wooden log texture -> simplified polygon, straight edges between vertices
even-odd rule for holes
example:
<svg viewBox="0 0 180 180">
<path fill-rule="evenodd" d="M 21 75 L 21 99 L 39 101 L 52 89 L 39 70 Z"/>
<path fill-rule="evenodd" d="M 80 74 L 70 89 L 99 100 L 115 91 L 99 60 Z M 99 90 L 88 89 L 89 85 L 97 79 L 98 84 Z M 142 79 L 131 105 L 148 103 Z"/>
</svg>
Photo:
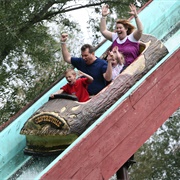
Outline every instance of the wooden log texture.
<svg viewBox="0 0 180 180">
<path fill-rule="evenodd" d="M 160 60 L 168 53 L 167 48 L 163 45 L 161 41 L 150 35 L 143 34 L 140 41 L 146 45 L 146 47 L 142 54 L 130 65 L 111 83 L 99 93 L 86 103 L 80 103 L 76 101 L 67 100 L 63 99 L 56 99 L 49 101 L 41 108 L 30 118 L 22 129 L 20 134 L 34 134 L 38 135 L 47 134 L 64 134 L 62 135 L 73 133 L 80 135 L 83 132 L 99 117 L 125 93 L 131 87 Z M 43 113 L 51 113 L 65 125 L 60 128 L 55 128 L 52 126 L 47 126 L 43 124 L 38 124 L 34 122 L 35 117 L 43 115 Z"/>
<path fill-rule="evenodd" d="M 128 97 L 114 109 L 112 113 L 108 114 L 99 125 L 95 127 L 73 147 L 40 178 L 41 180 L 56 179 L 70 179 L 79 180 L 84 179 L 88 180 L 97 179 L 101 179 L 108 180 L 127 160 L 130 156 L 136 152 L 139 148 L 172 114 L 180 105 L 179 96 L 180 98 L 180 84 L 179 80 L 180 76 L 180 48 L 162 64 Z"/>
</svg>

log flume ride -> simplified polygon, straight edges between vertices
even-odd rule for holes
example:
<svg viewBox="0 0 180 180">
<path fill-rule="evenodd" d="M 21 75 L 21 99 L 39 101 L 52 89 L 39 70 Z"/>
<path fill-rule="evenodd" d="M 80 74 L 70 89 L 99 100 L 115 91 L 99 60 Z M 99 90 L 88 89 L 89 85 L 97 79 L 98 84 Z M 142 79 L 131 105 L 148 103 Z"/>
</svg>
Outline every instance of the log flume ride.
<svg viewBox="0 0 180 180">
<path fill-rule="evenodd" d="M 140 47 L 142 52 L 138 58 L 121 73 L 118 77 L 99 93 L 88 101 L 83 103 L 78 102 L 74 97 L 68 96 L 55 98 L 50 100 L 46 103 L 30 117 L 23 127 L 20 133 L 26 136 L 27 143 L 24 152 L 28 154 L 48 155 L 49 154 L 60 153 L 66 148 L 95 121 L 124 94 L 145 74 L 160 60 L 165 56 L 168 52 L 167 48 L 163 45 L 161 41 L 151 35 L 143 34 L 140 40 Z"/>
</svg>

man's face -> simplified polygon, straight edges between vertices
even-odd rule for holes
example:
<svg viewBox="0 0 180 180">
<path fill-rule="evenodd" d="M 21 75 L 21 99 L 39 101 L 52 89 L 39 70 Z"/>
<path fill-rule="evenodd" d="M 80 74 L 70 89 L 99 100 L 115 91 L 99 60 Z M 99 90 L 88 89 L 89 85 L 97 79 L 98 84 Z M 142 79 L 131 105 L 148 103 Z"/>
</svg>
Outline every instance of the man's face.
<svg viewBox="0 0 180 180">
<path fill-rule="evenodd" d="M 81 52 L 81 55 L 86 64 L 88 64 L 88 65 L 92 63 L 93 61 L 94 53 L 89 53 L 89 49 L 87 48 L 86 50 Z"/>
</svg>

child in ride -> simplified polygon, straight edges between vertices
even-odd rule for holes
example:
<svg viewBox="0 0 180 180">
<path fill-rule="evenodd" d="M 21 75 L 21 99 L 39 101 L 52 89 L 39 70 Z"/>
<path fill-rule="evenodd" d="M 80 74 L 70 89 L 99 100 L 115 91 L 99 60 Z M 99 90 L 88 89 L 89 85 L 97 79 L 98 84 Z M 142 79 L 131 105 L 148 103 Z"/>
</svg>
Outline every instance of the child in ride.
<svg viewBox="0 0 180 180">
<path fill-rule="evenodd" d="M 90 83 L 92 83 L 93 79 L 90 75 L 87 75 L 87 74 L 80 71 L 79 72 L 79 76 L 82 76 L 82 78 L 80 78 L 76 79 L 76 73 L 74 69 L 68 69 L 65 71 L 65 75 L 66 79 L 68 82 L 65 86 L 61 87 L 61 89 L 56 92 L 49 97 L 54 98 L 55 93 L 56 94 L 60 94 L 64 92 L 71 95 L 75 95 L 78 99 L 79 102 L 84 102 L 90 99 L 89 96 L 89 92 L 88 94 L 87 88 Z"/>
<path fill-rule="evenodd" d="M 118 51 L 118 47 L 116 46 L 112 49 L 113 50 L 108 52 L 107 60 L 110 61 L 111 61 L 112 67 L 112 80 L 113 80 L 120 74 L 123 69 L 125 61 L 124 58 L 123 54 Z"/>
</svg>

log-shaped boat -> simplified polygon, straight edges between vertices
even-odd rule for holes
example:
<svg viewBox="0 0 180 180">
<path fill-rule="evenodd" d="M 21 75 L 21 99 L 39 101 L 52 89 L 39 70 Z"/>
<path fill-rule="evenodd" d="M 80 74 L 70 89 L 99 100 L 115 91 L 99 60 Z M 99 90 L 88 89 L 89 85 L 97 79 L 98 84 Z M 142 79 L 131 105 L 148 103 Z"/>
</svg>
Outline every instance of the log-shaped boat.
<svg viewBox="0 0 180 180">
<path fill-rule="evenodd" d="M 161 41 L 151 35 L 143 34 L 140 40 L 140 45 L 141 53 L 138 58 L 121 73 L 118 77 L 99 93 L 88 101 L 82 103 L 77 101 L 75 97 L 61 95 L 56 98 L 50 100 L 46 103 L 37 111 L 31 116 L 22 128 L 20 133 L 26 136 L 27 145 L 24 152 L 30 154 L 39 154 L 43 155 L 55 153 L 59 153 L 65 149 L 68 146 L 81 134 L 95 121 L 126 92 L 131 87 L 160 60 L 165 56 L 168 52 L 167 48 L 163 45 Z"/>
</svg>

